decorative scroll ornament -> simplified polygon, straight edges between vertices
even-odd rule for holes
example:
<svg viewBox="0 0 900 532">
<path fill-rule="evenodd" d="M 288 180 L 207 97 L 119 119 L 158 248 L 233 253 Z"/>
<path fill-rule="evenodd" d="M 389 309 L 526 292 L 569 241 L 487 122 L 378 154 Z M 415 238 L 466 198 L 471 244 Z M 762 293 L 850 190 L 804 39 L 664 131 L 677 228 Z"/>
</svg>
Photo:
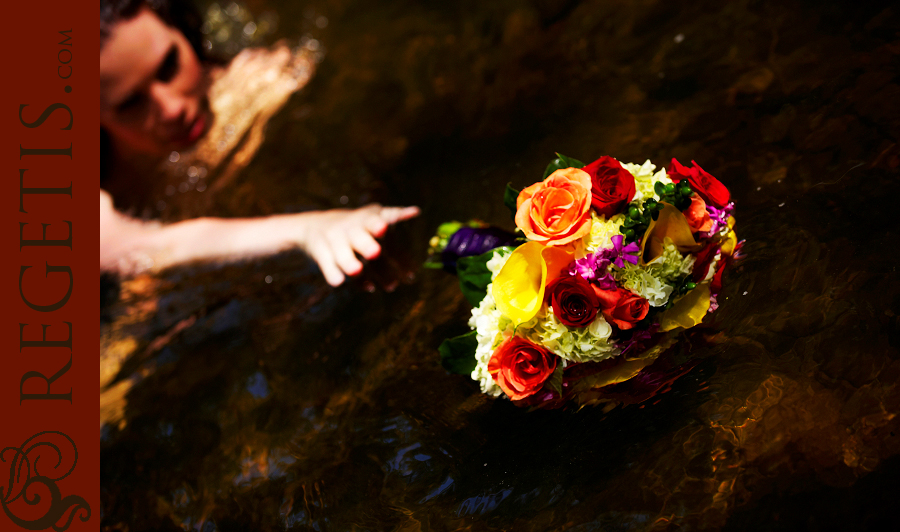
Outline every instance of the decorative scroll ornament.
<svg viewBox="0 0 900 532">
<path fill-rule="evenodd" d="M 76 516 L 83 522 L 87 522 L 91 515 L 91 508 L 85 499 L 76 495 L 63 496 L 57 483 L 71 474 L 76 467 L 78 455 L 74 441 L 67 435 L 58 431 L 44 431 L 31 436 L 20 447 L 5 447 L 0 452 L 0 464 L 8 465 L 8 479 L 5 485 L 0 481 L 0 505 L 7 516 L 20 528 L 28 530 L 45 530 L 51 528 L 58 532 L 68 529 Z"/>
</svg>

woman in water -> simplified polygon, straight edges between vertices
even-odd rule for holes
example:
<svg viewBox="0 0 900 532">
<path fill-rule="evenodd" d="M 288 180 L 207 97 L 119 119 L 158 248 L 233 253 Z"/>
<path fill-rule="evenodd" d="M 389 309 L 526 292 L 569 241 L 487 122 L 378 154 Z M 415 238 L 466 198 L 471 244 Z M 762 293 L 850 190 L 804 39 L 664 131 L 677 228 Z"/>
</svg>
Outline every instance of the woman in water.
<svg viewBox="0 0 900 532">
<path fill-rule="evenodd" d="M 204 136 L 213 120 L 207 97 L 208 81 L 198 55 L 198 46 L 185 34 L 182 14 L 170 9 L 164 0 L 101 0 L 100 101 L 100 122 L 108 148 L 102 157 L 122 159 L 150 156 L 160 158 L 173 151 L 189 148 Z M 115 210 L 110 195 L 100 190 L 100 270 L 127 274 L 150 268 L 160 268 L 193 261 L 231 259 L 264 255 L 295 247 L 307 252 L 318 265 L 327 282 L 334 286 L 361 272 L 363 265 L 356 255 L 369 259 L 377 257 L 381 250 L 376 238 L 382 236 L 389 225 L 415 217 L 419 211 L 417 207 L 385 207 L 373 204 L 354 210 L 339 209 L 243 219 L 197 218 L 166 225 L 133 219 Z M 100 162 L 106 168 L 114 167 L 108 159 Z"/>
</svg>

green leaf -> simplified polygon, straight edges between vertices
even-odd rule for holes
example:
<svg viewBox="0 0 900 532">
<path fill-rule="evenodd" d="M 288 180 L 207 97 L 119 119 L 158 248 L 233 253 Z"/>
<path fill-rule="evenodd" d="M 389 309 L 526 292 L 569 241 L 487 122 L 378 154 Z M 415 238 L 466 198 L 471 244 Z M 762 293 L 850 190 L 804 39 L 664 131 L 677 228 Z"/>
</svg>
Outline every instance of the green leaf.
<svg viewBox="0 0 900 532">
<path fill-rule="evenodd" d="M 561 154 L 557 152 L 557 155 L 561 161 L 562 161 L 567 165 L 562 168 L 572 167 L 577 168 L 583 168 L 586 164 L 578 160 Z"/>
<path fill-rule="evenodd" d="M 517 211 L 517 199 L 520 191 L 512 187 L 511 183 L 508 183 L 505 190 L 503 200 L 505 205 L 511 212 L 514 218 Z"/>
<path fill-rule="evenodd" d="M 470 374 L 476 367 L 475 351 L 477 347 L 476 332 L 472 332 L 444 340 L 438 348 L 441 356 L 441 364 L 447 371 L 457 374 Z"/>
<path fill-rule="evenodd" d="M 471 256 L 469 257 L 461 257 L 457 262 L 457 273 L 459 280 L 461 290 L 469 303 L 474 307 L 479 305 L 486 293 L 486 286 L 491 283 L 491 273 L 486 266 L 486 260 L 480 260 L 481 256 Z"/>
<path fill-rule="evenodd" d="M 558 169 L 571 168 L 569 167 L 582 168 L 586 165 L 577 159 L 571 158 L 561 154 L 557 153 L 557 158 L 550 162 L 546 168 L 542 179 L 544 179 Z"/>
<path fill-rule="evenodd" d="M 546 386 L 553 391 L 559 396 L 563 395 L 562 394 L 563 369 L 562 364 L 558 361 L 557 367 L 546 383 Z"/>
<path fill-rule="evenodd" d="M 487 285 L 491 283 L 491 273 L 486 264 L 493 256 L 494 252 L 499 249 L 507 249 L 511 251 L 513 248 L 507 246 L 488 251 L 483 254 L 477 256 L 461 257 L 457 262 L 457 273 L 460 283 L 460 287 L 467 300 L 473 307 L 478 306 L 483 299 L 486 293 Z"/>
</svg>

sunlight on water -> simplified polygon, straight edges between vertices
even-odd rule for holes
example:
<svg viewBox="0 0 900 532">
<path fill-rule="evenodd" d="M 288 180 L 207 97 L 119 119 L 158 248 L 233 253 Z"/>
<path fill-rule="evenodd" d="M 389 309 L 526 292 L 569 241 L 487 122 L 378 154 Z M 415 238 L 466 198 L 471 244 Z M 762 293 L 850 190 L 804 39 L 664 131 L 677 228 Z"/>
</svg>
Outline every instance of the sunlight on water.
<svg viewBox="0 0 900 532">
<path fill-rule="evenodd" d="M 388 233 L 383 256 L 347 286 L 332 290 L 299 252 L 227 266 L 194 266 L 120 280 L 104 308 L 101 334 L 103 530 L 774 530 L 874 528 L 894 520 L 900 447 L 900 292 L 897 218 L 890 207 L 900 168 L 899 13 L 886 2 L 737 1 L 720 4 L 546 0 L 461 3 L 349 0 L 202 3 L 208 48 L 228 56 L 284 38 L 298 70 L 277 70 L 298 86 L 280 86 L 274 106 L 242 119 L 243 104 L 233 107 L 201 161 L 187 152 L 173 152 L 161 163 L 168 176 L 130 206 L 165 220 L 201 215 L 244 216 L 362 205 L 371 201 L 422 206 L 423 216 Z M 606 154 L 637 163 L 695 159 L 733 191 L 746 258 L 727 278 L 715 320 L 686 335 L 674 352 L 691 361 L 672 374 L 660 394 L 628 407 L 529 412 L 479 394 L 477 383 L 442 370 L 436 348 L 442 339 L 465 331 L 470 310 L 452 276 L 419 268 L 435 226 L 446 220 L 476 218 L 511 228 L 502 196 L 507 182 L 519 187 L 535 182 L 555 151 L 584 160 Z M 259 141 L 245 161 L 235 160 L 249 141 Z"/>
</svg>

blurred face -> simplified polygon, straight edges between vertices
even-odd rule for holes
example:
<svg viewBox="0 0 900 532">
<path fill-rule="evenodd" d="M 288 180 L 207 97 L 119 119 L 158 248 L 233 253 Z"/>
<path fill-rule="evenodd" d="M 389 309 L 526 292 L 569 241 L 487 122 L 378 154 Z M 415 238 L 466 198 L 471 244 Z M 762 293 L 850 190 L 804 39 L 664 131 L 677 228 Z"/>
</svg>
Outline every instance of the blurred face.
<svg viewBox="0 0 900 532">
<path fill-rule="evenodd" d="M 168 26 L 156 15 L 145 6 L 134 18 L 118 22 L 100 51 L 100 121 L 118 147 L 131 151 L 152 154 L 161 154 L 191 146 L 204 134 L 211 120 L 207 99 L 205 77 L 198 58 L 184 35 L 174 27 Z"/>
</svg>

